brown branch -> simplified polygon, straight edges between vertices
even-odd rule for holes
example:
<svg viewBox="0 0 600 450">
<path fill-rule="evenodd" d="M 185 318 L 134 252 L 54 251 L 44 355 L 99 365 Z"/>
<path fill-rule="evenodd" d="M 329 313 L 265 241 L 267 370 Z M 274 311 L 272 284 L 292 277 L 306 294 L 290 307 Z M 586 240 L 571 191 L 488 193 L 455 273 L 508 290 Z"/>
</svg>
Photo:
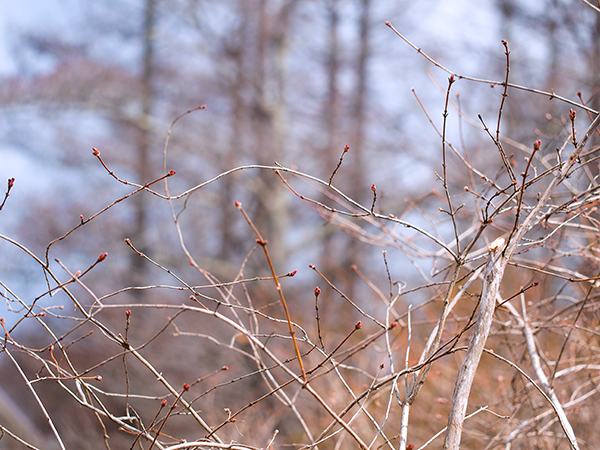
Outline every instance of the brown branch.
<svg viewBox="0 0 600 450">
<path fill-rule="evenodd" d="M 241 202 L 236 201 L 234 205 L 238 208 L 257 237 L 257 243 L 262 247 L 274 280 L 278 294 L 285 312 L 286 318 L 289 328 L 290 335 L 292 339 L 304 383 L 307 381 L 305 369 L 295 336 L 295 334 L 287 303 L 284 296 L 282 288 L 276 273 L 267 248 L 267 241 L 262 236 L 248 215 L 243 208 Z"/>
<path fill-rule="evenodd" d="M 328 184 L 330 187 L 333 179 L 338 170 L 341 166 L 345 155 L 349 150 L 349 146 L 345 144 L 345 146 L 336 167 L 333 171 L 331 175 Z"/>
<path fill-rule="evenodd" d="M 10 192 L 14 185 L 15 179 L 14 177 L 8 179 L 8 187 L 4 197 L 3 201 L 0 205 L 0 211 L 2 210 L 7 200 L 10 195 Z"/>
</svg>

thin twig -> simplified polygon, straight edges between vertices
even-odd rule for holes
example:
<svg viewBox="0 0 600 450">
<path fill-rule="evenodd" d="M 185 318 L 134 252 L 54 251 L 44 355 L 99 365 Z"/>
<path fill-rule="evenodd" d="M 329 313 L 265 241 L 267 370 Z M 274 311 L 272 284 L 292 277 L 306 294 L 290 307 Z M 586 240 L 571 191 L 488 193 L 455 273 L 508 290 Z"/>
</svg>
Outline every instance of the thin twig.
<svg viewBox="0 0 600 450">
<path fill-rule="evenodd" d="M 296 354 L 304 382 L 307 381 L 305 369 L 295 336 L 295 334 L 287 303 L 285 299 L 281 285 L 279 281 L 267 248 L 268 242 L 264 239 L 259 231 L 256 227 L 251 219 L 243 208 L 241 202 L 236 201 L 235 206 L 238 208 L 257 237 L 257 243 L 262 247 L 274 280 L 278 294 L 285 312 L 286 318 Z"/>
<path fill-rule="evenodd" d="M 388 21 L 384 23 L 396 33 L 399 37 L 430 62 L 437 67 L 451 75 L 455 75 L 456 78 L 477 82 L 489 85 L 503 85 L 504 82 L 476 78 L 458 74 L 445 67 L 422 51 L 422 49 L 416 46 L 394 28 L 392 24 Z M 598 114 L 598 112 L 593 109 L 586 106 L 583 106 L 567 98 L 560 96 L 553 92 L 547 92 L 510 83 L 506 86 L 513 88 L 545 96 L 551 99 L 557 99 L 566 103 L 586 110 L 594 114 Z"/>
<path fill-rule="evenodd" d="M 328 184 L 330 187 L 333 179 L 338 170 L 341 166 L 345 155 L 349 150 L 349 146 L 345 144 L 345 146 L 336 167 L 333 171 L 331 175 Z"/>
<path fill-rule="evenodd" d="M 2 210 L 7 200 L 10 195 L 10 192 L 14 185 L 15 179 L 14 177 L 8 179 L 8 187 L 4 197 L 3 201 L 0 205 L 0 211 Z"/>
</svg>

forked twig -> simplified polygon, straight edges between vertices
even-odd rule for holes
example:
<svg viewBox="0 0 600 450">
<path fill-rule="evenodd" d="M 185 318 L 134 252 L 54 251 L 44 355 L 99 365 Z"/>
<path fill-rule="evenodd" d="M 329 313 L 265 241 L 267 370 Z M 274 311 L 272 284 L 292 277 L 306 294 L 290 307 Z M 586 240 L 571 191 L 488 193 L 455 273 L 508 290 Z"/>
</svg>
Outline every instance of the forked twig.
<svg viewBox="0 0 600 450">
<path fill-rule="evenodd" d="M 404 36 L 387 20 L 384 24 L 391 29 L 403 40 L 410 46 L 434 65 L 450 75 L 454 74 L 456 78 L 482 83 L 489 85 L 503 85 L 504 82 L 491 80 L 487 80 L 468 76 L 458 74 L 445 67 L 422 51 L 422 49 L 416 46 Z M 507 86 L 513 88 L 545 96 L 551 99 L 557 99 L 568 104 L 584 109 L 594 114 L 598 114 L 598 111 L 561 96 L 553 92 L 548 92 L 519 85 L 508 83 Z"/>
<path fill-rule="evenodd" d="M 262 236 L 251 219 L 243 208 L 241 202 L 237 201 L 236 200 L 235 205 L 240 211 L 257 237 L 257 243 L 262 247 L 274 280 L 278 294 L 285 312 L 286 318 L 296 354 L 301 371 L 303 380 L 305 383 L 307 381 L 305 369 L 297 342 L 295 336 L 295 334 L 288 307 L 283 292 L 282 288 L 275 270 L 267 248 L 268 243 Z"/>
<path fill-rule="evenodd" d="M 446 131 L 448 112 L 448 104 L 450 95 L 450 91 L 453 84 L 455 82 L 454 75 L 451 75 L 448 79 L 448 83 L 443 114 L 442 139 L 442 161 L 443 175 L 442 179 L 444 191 L 449 210 L 448 213 L 450 215 L 454 231 L 456 246 L 456 253 L 460 255 L 460 242 L 455 213 L 456 211 L 454 210 L 448 185 L 446 152 Z"/>
<path fill-rule="evenodd" d="M 59 445 L 62 450 L 67 450 L 63 443 L 61 437 L 45 407 L 34 388 L 31 382 L 27 377 L 18 363 L 14 358 L 11 351 L 5 348 L 4 352 L 9 358 L 13 363 L 18 372 L 25 382 L 30 391 L 33 395 L 37 403 L 52 431 Z"/>
</svg>

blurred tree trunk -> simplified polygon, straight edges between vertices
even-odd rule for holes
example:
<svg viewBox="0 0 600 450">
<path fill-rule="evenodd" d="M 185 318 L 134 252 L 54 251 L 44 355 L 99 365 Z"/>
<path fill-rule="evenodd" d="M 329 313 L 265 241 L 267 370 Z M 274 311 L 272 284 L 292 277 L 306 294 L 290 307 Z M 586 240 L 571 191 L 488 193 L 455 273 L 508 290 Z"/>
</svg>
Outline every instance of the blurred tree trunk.
<svg viewBox="0 0 600 450">
<path fill-rule="evenodd" d="M 274 157 L 270 163 L 278 162 L 289 165 L 285 144 L 288 136 L 288 107 L 286 91 L 287 87 L 287 66 L 289 53 L 288 40 L 289 32 L 292 28 L 291 19 L 298 0 L 288 0 L 278 12 L 273 23 L 272 42 L 274 53 L 274 61 L 273 73 L 275 88 L 275 99 L 272 109 L 273 131 L 273 143 Z M 286 234 L 289 229 L 290 220 L 289 203 L 290 198 L 287 192 L 281 188 L 281 181 L 275 176 L 271 174 L 269 185 L 273 192 L 272 209 L 274 236 L 276 240 L 275 255 L 276 260 L 285 265 L 287 261 L 287 254 L 284 249 L 285 245 Z M 284 266 L 280 270 L 287 270 Z"/>
<path fill-rule="evenodd" d="M 255 144 L 257 161 L 262 164 L 272 165 L 276 161 L 280 162 L 283 155 L 285 138 L 287 131 L 285 87 L 286 74 L 287 42 L 291 17 L 297 1 L 286 2 L 276 13 L 270 13 L 266 0 L 259 0 L 256 10 L 257 37 L 253 79 L 255 94 L 251 112 L 252 116 L 252 127 L 255 132 Z M 288 214 L 286 201 L 287 195 L 280 187 L 280 180 L 271 171 L 261 171 L 256 179 L 255 192 L 258 201 L 254 215 L 259 230 L 272 244 L 270 252 L 277 266 L 285 262 L 285 254 L 282 250 L 288 221 Z M 271 93 L 271 97 L 267 95 L 271 84 L 276 88 Z"/>
<path fill-rule="evenodd" d="M 154 50 L 153 46 L 154 36 L 156 0 L 146 0 L 145 7 L 143 29 L 143 65 L 140 82 L 141 86 L 141 114 L 138 125 L 136 171 L 138 183 L 143 184 L 151 181 L 150 159 L 149 157 L 151 132 L 151 125 L 150 116 L 152 112 L 154 97 L 154 93 L 152 84 L 154 76 Z M 134 197 L 135 214 L 133 232 L 131 238 L 133 243 L 141 252 L 148 253 L 148 238 L 147 234 L 148 220 L 148 207 L 147 203 L 148 197 L 144 191 Z M 145 280 L 146 266 L 144 260 L 134 253 L 131 260 L 131 271 L 133 285 L 142 285 Z"/>
<path fill-rule="evenodd" d="M 355 100 L 353 110 L 354 114 L 351 119 L 352 125 L 352 137 L 350 165 L 350 180 L 349 193 L 352 198 L 362 203 L 369 202 L 366 192 L 371 193 L 365 183 L 365 166 L 364 149 L 366 133 L 366 112 L 368 67 L 370 51 L 369 41 L 371 6 L 371 0 L 361 0 L 361 12 L 359 18 L 359 34 L 360 44 L 356 67 L 357 82 L 354 92 Z M 343 259 L 345 268 L 357 262 L 360 244 L 357 239 L 351 239 L 347 248 L 345 257 Z M 347 280 L 346 292 L 350 298 L 354 296 L 355 290 L 354 281 L 355 277 L 351 276 Z"/>
<path fill-rule="evenodd" d="M 252 19 L 257 24 L 255 50 L 256 58 L 251 62 L 252 66 L 254 95 L 251 107 L 251 116 L 252 130 L 256 133 L 254 137 L 257 163 L 265 164 L 271 164 L 273 157 L 273 144 L 272 140 L 273 132 L 273 121 L 272 112 L 267 102 L 266 94 L 266 67 L 268 31 L 267 26 L 267 13 L 266 8 L 267 0 L 258 0 L 258 4 L 255 10 L 256 16 Z M 256 180 L 257 184 L 253 186 L 257 202 L 254 217 L 255 222 L 265 238 L 274 243 L 277 238 L 273 235 L 272 200 L 272 191 L 268 186 L 272 183 L 271 174 L 261 171 Z"/>
<path fill-rule="evenodd" d="M 225 52 L 234 61 L 235 73 L 234 84 L 229 87 L 229 94 L 232 105 L 232 123 L 230 144 L 221 166 L 221 171 L 226 171 L 238 165 L 239 161 L 240 150 L 244 142 L 243 136 L 244 132 L 244 119 L 247 111 L 242 92 L 246 89 L 247 80 L 245 75 L 246 67 L 244 56 L 247 43 L 248 20 L 249 14 L 247 0 L 239 0 L 238 5 L 240 24 L 235 31 L 237 38 L 225 48 Z M 226 176 L 223 181 L 224 188 L 219 198 L 221 203 L 220 209 L 221 215 L 221 254 L 224 261 L 231 262 L 235 256 L 239 256 L 240 243 L 240 236 L 235 232 L 234 225 L 239 216 L 233 205 L 234 199 L 234 190 L 235 178 Z"/>
<path fill-rule="evenodd" d="M 600 14 L 595 14 L 595 25 L 593 33 L 591 58 L 590 59 L 590 66 L 589 70 L 590 78 L 590 85 L 593 90 L 589 105 L 597 111 L 600 111 Z M 593 143 L 597 144 L 600 140 L 595 134 Z"/>
<path fill-rule="evenodd" d="M 367 78 L 367 74 L 370 51 L 369 39 L 370 25 L 371 0 L 361 0 L 361 13 L 359 17 L 360 37 L 360 44 L 356 67 L 356 72 L 357 78 L 355 92 L 355 99 L 353 123 L 353 139 L 354 149 L 351 160 L 351 177 L 350 196 L 359 201 L 366 201 L 367 197 L 365 193 L 369 191 L 365 186 L 364 148 L 366 124 Z"/>
<path fill-rule="evenodd" d="M 339 123 L 338 115 L 339 89 L 339 71 L 340 65 L 339 52 L 340 52 L 338 35 L 339 21 L 338 0 L 330 0 L 327 5 L 328 35 L 328 53 L 326 62 L 328 91 L 324 111 L 324 122 L 326 129 L 327 140 L 325 150 L 316 157 L 324 161 L 326 169 L 322 175 L 325 180 L 330 175 L 326 171 L 332 171 L 337 163 L 336 150 L 341 153 L 341 149 L 336 148 Z M 323 269 L 335 282 L 337 278 L 336 274 L 340 272 L 339 259 L 334 253 L 334 233 L 338 228 L 334 226 L 327 226 L 325 230 L 321 258 Z"/>
</svg>

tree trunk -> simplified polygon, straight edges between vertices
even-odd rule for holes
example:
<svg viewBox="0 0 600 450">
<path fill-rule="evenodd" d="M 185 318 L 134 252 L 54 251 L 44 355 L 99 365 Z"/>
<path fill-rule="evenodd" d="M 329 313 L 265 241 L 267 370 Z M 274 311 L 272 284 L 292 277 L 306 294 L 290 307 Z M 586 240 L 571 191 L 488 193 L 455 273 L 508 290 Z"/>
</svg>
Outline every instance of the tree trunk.
<svg viewBox="0 0 600 450">
<path fill-rule="evenodd" d="M 153 62 L 154 58 L 154 48 L 153 48 L 156 0 L 146 0 L 144 17 L 143 40 L 143 68 L 140 82 L 142 90 L 141 104 L 142 108 L 141 115 L 138 125 L 138 133 L 136 167 L 137 180 L 140 185 L 151 181 L 150 158 L 149 158 L 151 130 L 150 116 L 152 112 L 154 95 L 152 83 L 154 74 Z M 135 197 L 134 206 L 135 210 L 133 233 L 131 237 L 132 242 L 141 252 L 148 253 L 147 229 L 148 225 L 148 208 L 147 203 L 148 197 L 145 192 L 140 192 Z M 134 285 L 140 285 L 144 283 L 146 267 L 144 260 L 134 253 L 131 260 L 131 272 Z"/>
</svg>

